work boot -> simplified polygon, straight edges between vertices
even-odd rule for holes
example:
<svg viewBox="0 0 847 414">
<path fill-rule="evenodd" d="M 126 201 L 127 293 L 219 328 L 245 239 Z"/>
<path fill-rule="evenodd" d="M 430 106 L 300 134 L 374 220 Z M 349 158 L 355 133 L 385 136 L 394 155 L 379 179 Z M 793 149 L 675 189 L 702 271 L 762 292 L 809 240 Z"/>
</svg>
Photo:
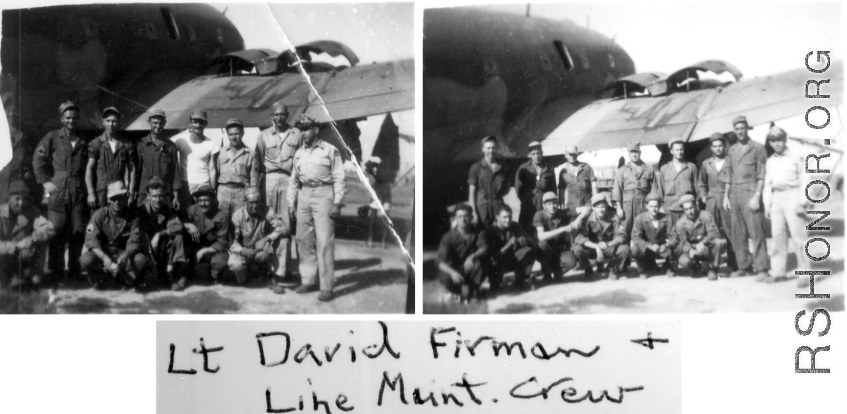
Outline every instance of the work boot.
<svg viewBox="0 0 847 414">
<path fill-rule="evenodd" d="M 187 281 L 186 277 L 182 276 L 184 277 L 180 277 L 177 281 L 172 284 L 171 289 L 171 290 L 175 292 L 179 292 L 184 290 L 186 289 Z"/>
<path fill-rule="evenodd" d="M 711 269 L 709 269 L 707 273 L 708 279 L 708 280 L 713 281 L 717 280 L 718 278 L 718 277 L 715 271 Z"/>
<path fill-rule="evenodd" d="M 737 270 L 732 272 L 730 275 L 731 278 L 743 277 L 751 275 L 751 274 L 748 270 L 744 269 L 739 269 Z"/>
<path fill-rule="evenodd" d="M 677 276 L 673 266 L 667 266 L 665 276 L 670 278 L 674 278 Z"/>
<path fill-rule="evenodd" d="M 319 289 L 318 285 L 314 284 L 315 285 L 301 285 L 297 287 L 294 291 L 298 294 L 304 294 L 314 292 L 319 290 Z"/>
<path fill-rule="evenodd" d="M 322 290 L 317 297 L 318 301 L 327 302 L 332 300 L 333 298 L 333 292 L 331 291 L 324 291 Z"/>
<path fill-rule="evenodd" d="M 774 279 L 770 276 L 766 270 L 762 270 L 762 271 L 757 272 L 757 275 L 755 279 L 756 282 L 772 283 Z"/>
<path fill-rule="evenodd" d="M 611 269 L 608 276 L 608 280 L 617 280 L 619 277 L 617 270 L 613 269 Z"/>
<path fill-rule="evenodd" d="M 648 277 L 647 273 L 643 271 L 639 271 L 639 278 L 642 279 L 647 279 Z"/>
</svg>

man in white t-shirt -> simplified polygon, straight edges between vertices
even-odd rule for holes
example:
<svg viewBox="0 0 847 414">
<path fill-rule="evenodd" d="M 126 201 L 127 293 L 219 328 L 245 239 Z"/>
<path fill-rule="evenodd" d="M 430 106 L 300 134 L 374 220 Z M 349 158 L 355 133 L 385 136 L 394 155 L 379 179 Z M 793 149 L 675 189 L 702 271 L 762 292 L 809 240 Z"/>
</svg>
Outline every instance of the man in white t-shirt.
<svg viewBox="0 0 847 414">
<path fill-rule="evenodd" d="M 195 110 L 190 117 L 189 126 L 190 133 L 188 138 L 179 138 L 174 141 L 180 153 L 180 166 L 183 183 L 180 196 L 181 207 L 185 209 L 195 203 L 191 194 L 204 185 L 209 185 L 213 188 L 217 188 L 217 157 L 220 150 L 219 143 L 210 139 L 203 134 L 207 121 L 207 115 L 205 111 Z"/>
</svg>

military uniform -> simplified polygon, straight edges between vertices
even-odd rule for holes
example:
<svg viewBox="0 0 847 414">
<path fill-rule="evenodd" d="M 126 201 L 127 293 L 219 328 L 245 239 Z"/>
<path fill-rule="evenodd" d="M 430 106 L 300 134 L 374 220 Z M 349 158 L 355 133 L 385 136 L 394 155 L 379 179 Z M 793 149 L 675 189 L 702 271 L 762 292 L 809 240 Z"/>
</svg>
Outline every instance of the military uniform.
<svg viewBox="0 0 847 414">
<path fill-rule="evenodd" d="M 726 247 L 725 241 L 719 238 L 720 236 L 716 223 L 710 214 L 705 211 L 699 211 L 699 215 L 695 221 L 690 221 L 687 216 L 681 217 L 676 224 L 676 231 L 678 235 L 680 244 L 680 248 L 678 261 L 681 267 L 686 267 L 691 268 L 695 263 L 695 261 L 704 261 L 710 264 L 713 270 L 717 271 L 720 266 L 720 257 Z M 703 243 L 706 247 L 705 251 L 697 252 L 692 259 L 689 252 L 699 243 Z"/>
<path fill-rule="evenodd" d="M 58 277 L 65 267 L 64 257 L 67 244 L 69 261 L 68 266 L 72 275 L 79 273 L 79 262 L 74 259 L 79 257 L 84 243 L 88 211 L 85 175 L 88 158 L 88 144 L 80 136 L 63 128 L 49 132 L 39 143 L 33 158 L 33 167 L 37 183 L 41 185 L 48 181 L 52 182 L 58 190 L 55 194 L 49 195 L 48 208 L 48 220 L 54 224 L 56 235 L 49 243 L 48 269 Z M 70 142 L 73 137 L 77 140 L 75 145 Z"/>
<path fill-rule="evenodd" d="M 449 292 L 466 297 L 478 295 L 482 283 L 489 272 L 489 262 L 476 257 L 473 261 L 473 266 L 470 272 L 465 271 L 464 264 L 466 259 L 481 249 L 487 249 L 485 234 L 481 231 L 477 231 L 473 225 L 468 225 L 468 234 L 463 236 L 457 227 L 452 229 L 442 237 L 437 254 L 437 262 L 446 264 L 461 274 L 464 280 L 462 284 L 456 284 L 448 273 L 441 271 L 439 275 L 439 281 Z M 463 286 L 467 289 L 467 293 L 463 292 Z"/>
<path fill-rule="evenodd" d="M 158 212 L 153 212 L 150 199 L 146 204 L 138 209 L 139 224 L 144 236 L 145 247 L 149 249 L 155 264 L 152 268 L 159 277 L 168 265 L 180 266 L 186 263 L 184 239 L 183 231 L 184 227 L 177 213 L 165 201 Z M 153 250 L 152 243 L 155 233 L 165 232 L 160 237 L 157 247 Z M 174 275 L 179 272 L 175 271 Z"/>
<path fill-rule="evenodd" d="M 10 205 L 7 203 L 0 205 L 0 288 L 5 287 L 12 279 L 17 278 L 24 280 L 31 277 L 34 282 L 40 282 L 43 274 L 46 251 L 46 242 L 55 236 L 55 230 L 53 224 L 44 217 L 36 206 L 27 204 L 22 206 L 21 210 L 16 216 L 12 215 Z M 21 251 L 18 247 L 19 243 L 28 239 L 31 241 L 27 259 L 21 257 Z M 14 183 L 9 189 L 14 189 Z"/>
<path fill-rule="evenodd" d="M 241 148 L 236 150 L 229 146 L 222 149 L 218 155 L 218 172 L 219 172 L 217 197 L 220 209 L 228 218 L 235 211 L 245 206 L 244 197 L 246 193 L 246 188 L 250 186 L 257 186 L 259 182 L 260 162 L 256 157 L 255 153 L 242 144 Z"/>
<path fill-rule="evenodd" d="M 115 181 L 121 181 L 129 185 L 132 181 L 126 178 L 126 173 L 130 169 L 130 165 L 137 165 L 137 158 L 136 145 L 128 140 L 116 137 L 116 142 L 114 152 L 105 133 L 99 136 L 89 143 L 89 158 L 95 160 L 96 166 L 95 189 L 98 202 L 100 206 L 108 206 L 108 201 L 106 189 L 109 184 Z"/>
<path fill-rule="evenodd" d="M 551 275 L 560 276 L 576 266 L 578 262 L 576 255 L 571 251 L 572 247 L 571 244 L 572 234 L 565 232 L 553 238 L 545 240 L 538 241 L 538 261 L 540 262 L 543 274 L 547 277 Z M 536 228 L 540 227 L 546 232 L 554 230 L 567 225 L 572 221 L 571 214 L 565 210 L 556 210 L 554 214 L 548 215 L 544 209 L 536 212 L 533 220 L 533 224 Z"/>
<path fill-rule="evenodd" d="M 587 164 L 580 162 L 574 166 L 567 162 L 559 173 L 558 190 L 559 188 L 559 200 L 563 209 L 566 209 L 572 215 L 576 214 L 576 208 L 583 206 L 589 205 L 592 195 L 592 182 L 596 182 L 597 180 L 592 168 Z"/>
<path fill-rule="evenodd" d="M 138 142 L 136 151 L 139 159 L 138 165 L 140 169 L 139 179 L 138 200 L 138 206 L 144 205 L 146 198 L 148 182 L 152 177 L 158 177 L 171 187 L 165 190 L 169 195 L 176 191 L 181 191 L 183 183 L 179 173 L 179 154 L 176 145 L 168 139 L 163 138 L 155 142 L 152 135 L 148 134 Z"/>
<path fill-rule="evenodd" d="M 260 206 L 256 217 L 250 216 L 246 207 L 240 209 L 234 212 L 231 220 L 233 227 L 233 239 L 230 247 L 228 265 L 230 269 L 235 275 L 238 283 L 244 283 L 248 277 L 248 266 L 252 264 L 269 265 L 274 270 L 279 264 L 279 259 L 275 252 L 274 246 L 280 237 L 289 233 L 282 220 L 273 209 L 267 206 Z M 257 250 L 256 255 L 250 258 L 245 257 L 241 254 L 244 247 Z M 260 245 L 260 241 L 268 235 L 272 235 L 270 239 Z"/>
<path fill-rule="evenodd" d="M 190 259 L 194 259 L 196 254 L 199 249 L 210 247 L 214 249 L 214 253 L 205 255 L 203 259 L 195 269 L 196 274 L 200 277 L 207 275 L 205 269 L 201 269 L 200 264 L 209 263 L 211 270 L 210 274 L 213 280 L 220 280 L 222 273 L 227 267 L 229 259 L 228 250 L 232 242 L 230 218 L 217 208 L 213 216 L 209 217 L 200 209 L 199 205 L 192 205 L 186 211 L 186 222 L 194 225 L 199 231 L 199 242 L 190 241 L 192 255 Z"/>
<path fill-rule="evenodd" d="M 287 230 L 293 227 L 288 214 L 288 205 L 287 195 L 295 153 L 302 144 L 302 136 L 299 130 L 295 128 L 288 128 L 283 132 L 279 132 L 272 126 L 261 132 L 256 145 L 256 157 L 262 164 L 264 185 L 259 186 L 264 190 L 266 204 L 279 214 Z M 284 276 L 289 272 L 288 267 L 291 256 L 291 235 L 281 238 L 278 246 L 279 266 L 276 270 L 278 276 Z"/>
<path fill-rule="evenodd" d="M 809 180 L 802 180 L 801 173 L 805 165 L 803 157 L 794 152 L 790 148 L 786 148 L 781 155 L 775 152 L 767 159 L 767 173 L 765 178 L 764 197 L 765 208 L 769 210 L 772 233 L 772 255 L 771 259 L 772 275 L 778 277 L 787 276 L 788 244 L 789 236 L 794 241 L 799 270 L 810 270 L 810 261 L 805 253 L 804 247 L 807 240 L 806 231 L 805 207 L 807 201 L 801 185 Z M 787 136 L 782 129 L 774 126 L 768 135 L 768 139 L 779 138 L 786 140 Z"/>
<path fill-rule="evenodd" d="M 530 233 L 534 233 L 533 222 L 537 211 L 541 211 L 543 208 L 542 196 L 547 192 L 555 192 L 556 184 L 556 180 L 555 173 L 551 167 L 544 165 L 539 168 L 534 167 L 530 160 L 520 166 L 516 174 L 515 185 L 516 191 L 521 203 L 519 219 L 519 223 Z"/>
<path fill-rule="evenodd" d="M 485 235 L 487 245 L 489 249 L 489 260 L 491 261 L 489 277 L 489 282 L 494 291 L 501 284 L 504 273 L 508 270 L 515 270 L 515 283 L 519 284 L 525 281 L 531 273 L 536 257 L 535 247 L 532 239 L 517 222 L 510 222 L 506 228 L 500 228 L 496 224 L 487 227 Z M 512 237 L 516 242 L 504 252 L 502 250 Z"/>
<path fill-rule="evenodd" d="M 645 198 L 653 189 L 656 184 L 655 171 L 648 165 L 642 162 L 639 166 L 630 161 L 616 171 L 615 178 L 612 190 L 612 200 L 622 204 L 625 216 L 623 223 L 624 230 L 627 235 L 631 233 L 633 225 L 634 219 L 637 215 L 645 211 Z"/>
<path fill-rule="evenodd" d="M 652 216 L 646 211 L 635 217 L 631 235 L 632 243 L 632 254 L 642 274 L 657 267 L 656 259 L 665 258 L 665 267 L 672 270 L 676 257 L 674 250 L 678 244 L 678 237 L 674 226 L 669 215 L 661 213 L 657 215 L 658 226 L 654 226 Z M 666 245 L 668 249 L 661 253 L 647 248 L 654 244 L 659 246 Z"/>
<path fill-rule="evenodd" d="M 299 267 L 303 286 L 312 286 L 318 283 L 317 278 L 319 272 L 321 291 L 331 291 L 334 279 L 334 249 L 335 221 L 330 216 L 334 205 L 341 203 L 346 191 L 345 175 L 339 151 L 331 145 L 315 137 L 311 145 L 305 144 L 295 153 L 291 181 L 288 188 L 287 199 L 289 206 L 296 205 L 297 227 L 296 231 L 300 257 Z"/>
<path fill-rule="evenodd" d="M 116 262 L 122 253 L 127 258 L 117 277 L 125 284 L 129 286 L 145 282 L 148 277 L 148 256 L 142 251 L 143 243 L 138 216 L 134 211 L 128 208 L 120 214 L 113 212 L 111 207 L 107 206 L 99 209 L 94 213 L 86 230 L 85 245 L 88 251 L 81 255 L 79 261 L 83 270 L 87 272 L 89 280 L 94 286 L 108 278 L 108 269 L 103 269 L 102 262 L 95 264 L 99 259 L 92 250 L 100 249 L 109 256 L 112 261 Z"/>
<path fill-rule="evenodd" d="M 698 193 L 700 197 L 705 197 L 705 211 L 709 212 L 712 217 L 715 221 L 719 229 L 721 236 L 727 243 L 727 263 L 730 268 L 734 270 L 738 269 L 735 258 L 735 254 L 731 242 L 731 234 L 732 228 L 731 211 L 724 208 L 723 203 L 726 190 L 726 185 L 730 183 L 732 173 L 729 159 L 725 157 L 720 169 L 718 169 L 717 157 L 711 157 L 703 162 L 699 172 L 700 176 Z"/>
<path fill-rule="evenodd" d="M 504 196 L 508 193 L 510 187 L 505 168 L 501 160 L 495 159 L 493 164 L 490 164 L 483 159 L 472 165 L 469 171 L 468 184 L 476 187 L 476 208 L 479 215 L 478 219 L 480 223 L 486 225 L 492 223 L 496 214 L 496 210 L 502 205 Z"/>
<path fill-rule="evenodd" d="M 683 162 L 679 171 L 672 160 L 660 167 L 659 176 L 655 180 L 656 193 L 663 198 L 663 204 L 666 212 L 674 223 L 684 214 L 682 207 L 678 202 L 681 197 L 686 194 L 691 194 L 697 197 L 698 181 L 698 173 L 697 168 L 693 163 L 687 162 Z"/>
<path fill-rule="evenodd" d="M 761 144 L 749 139 L 745 145 L 737 142 L 730 146 L 727 157 L 730 161 L 731 173 L 731 180 L 729 194 L 731 209 L 731 241 L 739 269 L 747 269 L 752 266 L 755 271 L 761 272 L 769 269 L 767 248 L 765 236 L 763 212 L 761 208 L 757 211 L 753 211 L 749 208 L 748 204 L 753 197 L 761 197 L 756 193 L 758 180 L 764 180 L 765 176 L 767 157 L 765 147 Z M 748 236 L 752 243 L 753 251 L 752 257 L 748 246 Z"/>
<path fill-rule="evenodd" d="M 607 217 L 599 217 L 594 210 L 590 213 L 580 228 L 574 240 L 573 252 L 586 269 L 590 268 L 588 258 L 596 258 L 596 249 L 584 247 L 584 243 L 589 241 L 593 243 L 605 242 L 607 246 L 603 251 L 604 256 L 609 264 L 617 273 L 624 273 L 628 265 L 630 256 L 630 247 L 627 243 L 628 238 L 623 223 L 610 207 L 607 211 Z"/>
</svg>

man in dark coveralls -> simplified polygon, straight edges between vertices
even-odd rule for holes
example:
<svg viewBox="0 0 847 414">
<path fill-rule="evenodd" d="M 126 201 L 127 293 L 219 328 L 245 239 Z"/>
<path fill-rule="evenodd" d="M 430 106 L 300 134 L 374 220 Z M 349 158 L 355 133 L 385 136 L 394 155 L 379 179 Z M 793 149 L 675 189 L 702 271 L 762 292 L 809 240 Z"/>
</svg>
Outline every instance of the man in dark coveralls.
<svg viewBox="0 0 847 414">
<path fill-rule="evenodd" d="M 535 214 L 533 221 L 538 242 L 538 257 L 545 280 L 554 277 L 559 278 L 565 273 L 576 266 L 579 261 L 571 244 L 574 234 L 591 210 L 589 207 L 577 207 L 577 216 L 571 215 L 569 211 L 559 208 L 558 200 L 555 193 L 549 192 L 543 195 L 543 209 Z M 586 259 L 583 263 L 586 277 L 594 273 Z"/>
<path fill-rule="evenodd" d="M 716 223 L 723 239 L 727 240 L 727 264 L 732 271 L 738 270 L 731 241 L 731 211 L 724 207 L 724 199 L 728 197 L 727 189 L 731 179 L 731 166 L 727 156 L 727 141 L 722 133 L 714 133 L 710 138 L 713 157 L 704 160 L 699 171 L 700 176 L 698 195 L 705 206 L 705 211 L 709 212 Z"/>
<path fill-rule="evenodd" d="M 503 202 L 503 197 L 508 193 L 510 185 L 503 161 L 499 158 L 497 141 L 495 136 L 488 136 L 482 140 L 482 151 L 484 155 L 483 159 L 471 166 L 468 179 L 469 187 L 469 204 L 474 211 L 474 222 L 484 226 L 493 223 L 496 211 Z"/>
<path fill-rule="evenodd" d="M 656 259 L 663 258 L 667 276 L 675 277 L 675 250 L 678 244 L 678 238 L 673 224 L 669 215 L 661 212 L 662 198 L 656 194 L 649 194 L 646 199 L 646 212 L 640 214 L 635 218 L 631 235 L 633 257 L 639 268 L 640 278 L 645 279 L 649 271 L 657 269 Z"/>
<path fill-rule="evenodd" d="M 462 204 L 457 207 L 454 213 L 454 221 L 457 225 L 442 237 L 438 251 L 437 259 L 440 272 L 439 281 L 448 291 L 464 300 L 468 300 L 472 297 L 478 297 L 481 285 L 488 273 L 488 265 L 485 260 L 488 250 L 483 232 L 477 231 L 475 226 L 471 222 L 472 210 L 470 206 Z"/>
<path fill-rule="evenodd" d="M 720 234 L 714 220 L 708 212 L 699 210 L 696 200 L 693 195 L 684 195 L 679 202 L 685 212 L 684 216 L 677 221 L 676 228 L 680 244 L 679 263 L 682 268 L 687 268 L 695 273 L 699 270 L 701 263 L 707 270 L 709 280 L 713 281 L 718 279 L 717 272 L 720 266 L 720 258 L 726 246 L 725 240 L 719 238 Z"/>
<path fill-rule="evenodd" d="M 55 282 L 59 280 L 65 267 L 65 248 L 68 247 L 69 267 L 69 278 L 74 279 L 79 277 L 80 268 L 78 259 L 84 243 L 88 212 L 85 174 L 88 158 L 88 143 L 80 136 L 77 126 L 80 118 L 78 106 L 70 101 L 60 104 L 59 111 L 62 128 L 47 133 L 37 147 L 33 159 L 33 168 L 37 183 L 43 185 L 45 196 L 48 200 L 48 219 L 55 227 L 56 235 L 49 243 L 48 270 Z"/>
<path fill-rule="evenodd" d="M 541 144 L 534 141 L 528 145 L 528 155 L 529 161 L 521 165 L 516 174 L 515 186 L 517 195 L 521 202 L 519 222 L 528 233 L 532 234 L 535 230 L 533 222 L 536 212 L 543 209 L 542 197 L 546 192 L 556 192 L 556 179 L 553 167 L 545 164 Z"/>
<path fill-rule="evenodd" d="M 630 161 L 616 171 L 614 183 L 612 190 L 612 199 L 617 211 L 618 216 L 622 219 L 626 235 L 631 234 L 634 217 L 645 211 L 645 197 L 654 189 L 656 177 L 655 170 L 641 160 L 640 144 L 636 142 L 630 142 L 627 147 Z"/>
<path fill-rule="evenodd" d="M 198 201 L 187 209 L 185 227 L 190 237 L 189 249 L 193 255 L 189 258 L 194 265 L 195 273 L 199 280 L 209 275 L 216 284 L 221 282 L 223 272 L 227 269 L 229 256 L 228 252 L 232 239 L 230 232 L 231 224 L 229 216 L 219 209 L 216 203 L 215 192 L 210 185 L 202 185 L 191 195 Z"/>
<path fill-rule="evenodd" d="M 573 252 L 587 269 L 587 258 L 596 258 L 598 265 L 602 263 L 609 263 L 609 280 L 615 280 L 626 271 L 630 257 L 630 247 L 628 243 L 628 237 L 625 233 L 623 224 L 620 219 L 610 208 L 604 194 L 596 194 L 591 200 L 593 210 L 586 219 L 574 241 Z"/>
<path fill-rule="evenodd" d="M 136 197 L 134 193 L 136 186 L 137 162 L 136 144 L 125 138 L 119 136 L 121 113 L 114 107 L 107 107 L 102 112 L 102 120 L 104 128 L 104 132 L 89 143 L 89 157 L 85 178 L 88 191 L 88 207 L 93 211 L 108 204 L 107 194 L 106 190 L 109 183 L 116 181 L 122 181 L 128 185 L 129 193 L 129 201 L 132 205 Z"/>
<path fill-rule="evenodd" d="M 138 209 L 140 227 L 145 238 L 145 244 L 150 250 L 150 254 L 154 262 L 151 270 L 155 271 L 157 277 L 166 276 L 172 290 L 177 291 L 184 290 L 187 284 L 187 276 L 183 270 L 186 260 L 183 233 L 184 227 L 176 212 L 167 201 L 166 184 L 158 177 L 153 177 L 148 184 L 146 203 Z"/>
<path fill-rule="evenodd" d="M 486 242 L 489 248 L 489 256 L 491 260 L 491 271 L 489 277 L 489 281 L 492 291 L 496 291 L 501 284 L 504 273 L 508 270 L 515 270 L 515 279 L 513 287 L 519 288 L 525 285 L 535 262 L 536 255 L 534 241 L 523 229 L 520 225 L 512 220 L 512 211 L 510 207 L 504 204 L 498 209 L 495 223 L 486 229 Z"/>
<path fill-rule="evenodd" d="M 174 210 L 180 210 L 179 192 L 182 187 L 182 181 L 179 172 L 179 153 L 175 144 L 164 136 L 164 131 L 166 120 L 165 112 L 159 109 L 154 109 L 149 112 L 148 123 L 150 127 L 150 133 L 141 139 L 137 144 L 138 164 L 140 171 L 138 183 L 139 183 L 136 193 L 138 197 L 137 203 L 140 207 L 145 203 L 147 194 L 147 187 L 151 178 L 158 177 L 164 181 L 173 195 L 172 206 Z"/>
</svg>

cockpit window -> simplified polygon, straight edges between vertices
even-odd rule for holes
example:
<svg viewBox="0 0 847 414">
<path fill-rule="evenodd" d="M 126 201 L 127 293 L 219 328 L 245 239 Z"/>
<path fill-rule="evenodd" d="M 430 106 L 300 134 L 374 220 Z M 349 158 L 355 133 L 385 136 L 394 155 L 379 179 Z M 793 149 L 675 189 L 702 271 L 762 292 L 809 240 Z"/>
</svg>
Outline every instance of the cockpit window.
<svg viewBox="0 0 847 414">
<path fill-rule="evenodd" d="M 562 61 L 563 65 L 566 70 L 571 70 L 574 66 L 573 61 L 569 52 L 565 45 L 560 41 L 557 40 L 553 42 L 556 49 Z"/>
</svg>

